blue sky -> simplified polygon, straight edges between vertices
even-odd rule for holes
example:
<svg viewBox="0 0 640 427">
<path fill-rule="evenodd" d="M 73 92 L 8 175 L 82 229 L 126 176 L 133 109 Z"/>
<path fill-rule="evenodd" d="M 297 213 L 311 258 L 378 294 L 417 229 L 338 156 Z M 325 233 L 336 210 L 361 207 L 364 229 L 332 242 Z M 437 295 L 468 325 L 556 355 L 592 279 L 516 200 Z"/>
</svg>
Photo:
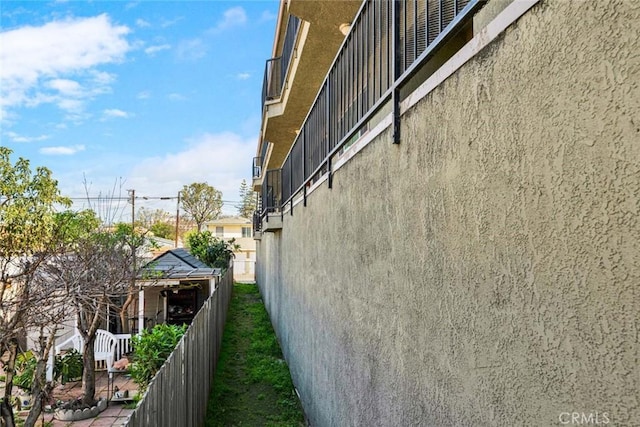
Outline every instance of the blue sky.
<svg viewBox="0 0 640 427">
<path fill-rule="evenodd" d="M 186 184 L 205 181 L 222 191 L 224 200 L 237 201 L 242 178 L 250 182 L 251 161 L 256 151 L 261 115 L 260 98 L 265 59 L 270 58 L 279 2 L 274 0 L 254 1 L 0 1 L 0 84 L 1 144 L 14 150 L 14 160 L 19 156 L 28 158 L 34 166 L 45 166 L 52 170 L 64 195 L 83 197 L 85 176 L 92 195 L 109 193 L 115 187 L 133 188 L 139 196 L 173 196 Z M 169 202 L 150 202 L 144 207 L 174 210 L 176 206 Z M 226 204 L 225 213 L 234 213 L 234 205 Z"/>
</svg>

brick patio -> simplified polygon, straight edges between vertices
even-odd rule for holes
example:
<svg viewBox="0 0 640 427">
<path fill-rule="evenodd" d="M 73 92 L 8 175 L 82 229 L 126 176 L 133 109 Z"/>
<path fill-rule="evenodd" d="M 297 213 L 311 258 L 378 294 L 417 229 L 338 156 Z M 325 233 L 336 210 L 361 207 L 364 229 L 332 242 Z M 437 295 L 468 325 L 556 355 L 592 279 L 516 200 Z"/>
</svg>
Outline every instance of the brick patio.
<svg viewBox="0 0 640 427">
<path fill-rule="evenodd" d="M 52 422 L 52 427 L 65 427 L 69 426 L 78 427 L 99 427 L 122 426 L 127 419 L 128 415 L 134 410 L 130 409 L 125 409 L 123 403 L 109 403 L 108 408 L 96 417 L 84 420 L 71 422 L 69 421 L 61 421 L 54 419 L 52 413 L 45 413 L 40 422 L 35 425 L 41 425 L 43 419 L 45 423 Z M 82 393 L 82 383 L 79 381 L 56 386 L 53 391 L 53 398 L 56 400 L 67 400 L 79 397 Z M 128 376 L 122 375 L 117 375 L 114 380 L 114 384 L 121 391 L 128 390 L 130 396 L 135 395 L 137 391 L 137 386 Z M 96 374 L 96 397 L 107 398 L 107 375 L 106 371 L 98 371 Z M 29 411 L 22 411 L 15 414 L 25 419 Z"/>
</svg>

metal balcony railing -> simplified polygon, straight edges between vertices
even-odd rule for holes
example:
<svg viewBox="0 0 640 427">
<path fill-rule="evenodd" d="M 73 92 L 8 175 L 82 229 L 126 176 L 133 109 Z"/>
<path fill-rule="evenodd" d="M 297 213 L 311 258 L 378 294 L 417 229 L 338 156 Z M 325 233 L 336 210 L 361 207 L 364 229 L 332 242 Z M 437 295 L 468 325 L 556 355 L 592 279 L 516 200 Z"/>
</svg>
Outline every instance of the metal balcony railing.
<svg viewBox="0 0 640 427">
<path fill-rule="evenodd" d="M 253 160 L 252 174 L 252 178 L 259 178 L 261 175 L 263 161 L 263 157 L 254 157 Z"/>
<path fill-rule="evenodd" d="M 253 166 L 251 172 L 253 178 L 260 178 L 265 167 L 265 163 L 267 160 L 267 151 L 269 151 L 269 147 L 271 143 L 267 141 L 262 141 L 262 144 L 260 152 L 260 156 L 253 158 Z"/>
<path fill-rule="evenodd" d="M 300 19 L 290 14 L 287 26 L 282 51 L 280 56 L 266 61 L 263 83 L 262 103 L 263 109 L 266 101 L 276 99 L 280 97 L 285 83 L 290 63 L 294 53 L 296 41 L 301 21 Z"/>
<path fill-rule="evenodd" d="M 271 144 L 270 142 L 266 141 L 262 141 L 261 153 L 260 153 L 263 160 L 264 161 L 266 161 L 267 153 L 268 149 Z"/>
<path fill-rule="evenodd" d="M 266 213 L 279 211 L 312 181 L 315 177 L 328 172 L 328 182 L 331 187 L 331 158 L 361 131 L 370 119 L 382 106 L 391 101 L 393 108 L 394 142 L 399 142 L 400 98 L 400 89 L 435 53 L 445 43 L 471 21 L 474 12 L 483 4 L 483 0 L 405 0 L 391 1 L 365 0 L 327 75 L 295 141 L 281 169 L 267 172 L 266 184 L 262 189 L 262 219 Z"/>
<path fill-rule="evenodd" d="M 282 57 L 276 57 L 278 58 L 273 58 L 266 61 L 263 84 L 262 105 L 264 106 L 266 101 L 268 101 L 279 98 L 281 94 L 284 79 L 281 77 L 282 73 Z"/>
<path fill-rule="evenodd" d="M 275 170 L 270 170 L 266 171 L 264 182 L 261 189 L 261 217 L 263 217 L 269 213 L 279 212 L 282 205 L 282 193 L 281 172 L 280 168 Z"/>
<path fill-rule="evenodd" d="M 400 98 L 400 89 L 435 53 L 438 49 L 472 19 L 473 12 L 482 4 L 482 0 L 403 0 L 393 1 L 365 0 L 326 77 L 282 168 L 282 205 L 287 203 L 320 173 L 329 172 L 329 186 L 331 186 L 331 159 L 370 119 L 388 101 L 392 100 L 394 120 L 394 142 L 399 142 Z"/>
<path fill-rule="evenodd" d="M 259 232 L 262 230 L 262 226 L 261 215 L 259 212 L 254 212 L 253 217 L 253 229 L 254 235 L 255 237 L 255 233 Z"/>
<path fill-rule="evenodd" d="M 252 178 L 260 178 L 265 167 L 265 163 L 267 159 L 267 155 L 268 149 L 271 143 L 267 141 L 262 141 L 260 156 L 253 158 L 252 173 Z"/>
</svg>

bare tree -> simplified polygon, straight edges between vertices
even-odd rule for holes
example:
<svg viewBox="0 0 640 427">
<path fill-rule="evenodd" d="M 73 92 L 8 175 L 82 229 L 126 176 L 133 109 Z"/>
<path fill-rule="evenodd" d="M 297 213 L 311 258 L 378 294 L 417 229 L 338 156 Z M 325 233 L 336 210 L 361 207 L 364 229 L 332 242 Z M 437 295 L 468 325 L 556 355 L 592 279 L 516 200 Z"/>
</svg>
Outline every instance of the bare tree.
<svg viewBox="0 0 640 427">
<path fill-rule="evenodd" d="M 102 222 L 103 228 L 108 229 L 112 232 L 112 236 L 118 240 L 121 250 L 128 250 L 130 264 L 127 268 L 129 275 L 129 281 L 122 293 L 112 300 L 110 304 L 124 296 L 124 300 L 118 308 L 122 332 L 129 333 L 128 314 L 129 308 L 135 299 L 136 292 L 135 285 L 135 272 L 138 268 L 137 261 L 140 257 L 140 252 L 144 251 L 147 246 L 145 242 L 146 227 L 137 227 L 133 224 L 127 224 L 114 221 L 123 213 L 123 209 L 119 202 L 123 193 L 123 180 L 115 181 L 111 191 L 106 193 L 101 193 L 96 197 L 91 197 L 89 191 L 89 184 L 85 179 L 84 184 L 87 201 L 90 210 L 96 213 Z M 131 193 L 129 201 L 133 206 L 135 193 Z M 138 213 L 142 212 L 144 220 L 148 219 L 143 207 Z"/>
<path fill-rule="evenodd" d="M 116 179 L 111 189 L 104 193 L 100 190 L 97 195 L 91 196 L 91 183 L 86 180 L 86 175 L 83 180 L 83 184 L 86 197 L 86 210 L 94 212 L 97 217 L 101 220 L 102 224 L 111 225 L 118 221 L 124 213 L 126 206 L 126 202 L 123 202 L 124 197 L 124 182 L 122 178 Z"/>
<path fill-rule="evenodd" d="M 178 232 L 180 238 L 184 240 L 186 234 L 191 231 L 197 228 L 197 224 L 195 222 L 188 213 L 180 214 L 179 224 L 179 228 Z"/>
<path fill-rule="evenodd" d="M 146 229 L 150 229 L 154 224 L 159 223 L 166 223 L 175 224 L 175 215 L 165 210 L 159 209 L 151 210 L 153 209 L 142 207 L 137 210 L 136 215 L 136 224 Z"/>
<path fill-rule="evenodd" d="M 113 238 L 120 242 L 121 250 L 126 250 L 129 255 L 129 271 L 128 282 L 122 295 L 126 298 L 118 308 L 121 326 L 123 333 L 129 333 L 128 314 L 129 308 L 135 300 L 138 291 L 135 280 L 141 265 L 140 261 L 144 252 L 148 249 L 151 244 L 145 237 L 145 233 L 139 231 L 127 224 L 118 223 L 112 231 Z"/>
<path fill-rule="evenodd" d="M 29 278 L 27 282 L 31 302 L 27 308 L 25 328 L 35 334 L 35 342 L 31 343 L 30 348 L 36 360 L 36 366 L 31 389 L 32 405 L 24 425 L 26 427 L 31 427 L 35 425 L 40 414 L 53 389 L 53 384 L 46 379 L 47 363 L 56 338 L 56 334 L 60 328 L 61 323 L 70 316 L 71 311 L 64 295 L 64 290 L 58 288 L 58 284 L 44 275 L 42 268 L 38 268 Z"/>
<path fill-rule="evenodd" d="M 48 276 L 62 286 L 68 303 L 77 315 L 77 328 L 84 341 L 83 356 L 83 372 L 82 381 L 83 391 L 82 402 L 89 405 L 95 404 L 95 367 L 94 346 L 96 334 L 101 325 L 108 304 L 116 297 L 127 294 L 132 274 L 132 253 L 128 246 L 117 233 L 101 231 L 97 231 L 79 239 L 74 243 L 72 251 L 58 254 L 42 266 Z"/>
</svg>

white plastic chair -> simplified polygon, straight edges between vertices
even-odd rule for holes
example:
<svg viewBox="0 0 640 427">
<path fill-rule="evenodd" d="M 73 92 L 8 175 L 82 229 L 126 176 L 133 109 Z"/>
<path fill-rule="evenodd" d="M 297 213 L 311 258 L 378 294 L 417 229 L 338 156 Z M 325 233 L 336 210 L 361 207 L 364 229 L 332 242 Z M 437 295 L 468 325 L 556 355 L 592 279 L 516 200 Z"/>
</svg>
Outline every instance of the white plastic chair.
<svg viewBox="0 0 640 427">
<path fill-rule="evenodd" d="M 94 352 L 96 364 L 98 368 L 98 362 L 104 362 L 107 370 L 112 368 L 114 361 L 115 354 L 118 341 L 115 336 L 106 330 L 98 329 L 96 333 L 96 336 L 94 344 Z"/>
<path fill-rule="evenodd" d="M 96 336 L 94 343 L 94 355 L 97 369 L 109 369 L 113 366 L 115 355 L 118 349 L 118 341 L 112 333 L 102 329 L 97 329 Z M 74 349 L 81 353 L 83 352 L 84 346 L 84 340 L 79 334 L 75 334 L 60 344 L 55 346 L 55 353 L 58 354 L 63 350 L 70 349 Z"/>
</svg>

